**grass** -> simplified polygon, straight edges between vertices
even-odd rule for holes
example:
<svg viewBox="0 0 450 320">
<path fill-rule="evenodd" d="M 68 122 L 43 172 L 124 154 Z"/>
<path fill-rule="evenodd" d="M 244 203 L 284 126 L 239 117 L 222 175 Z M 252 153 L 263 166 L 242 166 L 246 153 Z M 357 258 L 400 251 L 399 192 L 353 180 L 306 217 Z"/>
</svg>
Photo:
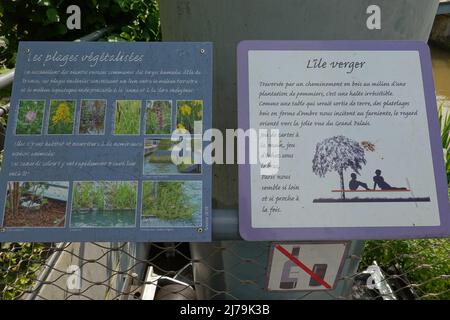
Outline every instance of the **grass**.
<svg viewBox="0 0 450 320">
<path fill-rule="evenodd" d="M 136 135 L 140 134 L 141 102 L 140 100 L 117 100 L 116 103 L 116 108 L 114 124 L 114 134 L 121 135 Z"/>
<path fill-rule="evenodd" d="M 16 129 L 16 134 L 38 135 L 42 133 L 43 117 L 45 105 L 45 100 L 19 100 L 19 106 L 18 115 Z"/>
<path fill-rule="evenodd" d="M 72 134 L 74 125 L 75 104 L 75 100 L 51 100 L 50 105 L 50 110 L 48 130 L 48 134 Z"/>
<path fill-rule="evenodd" d="M 104 191 L 96 186 L 96 183 L 91 181 L 75 182 L 73 188 L 73 193 L 72 210 L 77 210 L 87 209 L 91 210 L 95 209 L 99 210 L 103 210 L 105 205 Z"/>
<path fill-rule="evenodd" d="M 137 205 L 137 186 L 136 182 L 128 181 L 104 181 L 100 182 L 86 181 L 76 182 L 74 185 L 72 208 L 73 211 L 86 210 L 120 210 L 135 209 Z"/>
<path fill-rule="evenodd" d="M 172 110 L 171 101 L 148 101 L 146 109 L 146 127 L 145 134 L 171 134 Z"/>
<path fill-rule="evenodd" d="M 183 189 L 183 182 L 175 181 L 146 181 L 143 183 L 142 210 L 142 216 L 154 216 L 162 220 L 188 220 L 192 219 L 195 208 L 189 203 L 189 200 Z"/>
</svg>

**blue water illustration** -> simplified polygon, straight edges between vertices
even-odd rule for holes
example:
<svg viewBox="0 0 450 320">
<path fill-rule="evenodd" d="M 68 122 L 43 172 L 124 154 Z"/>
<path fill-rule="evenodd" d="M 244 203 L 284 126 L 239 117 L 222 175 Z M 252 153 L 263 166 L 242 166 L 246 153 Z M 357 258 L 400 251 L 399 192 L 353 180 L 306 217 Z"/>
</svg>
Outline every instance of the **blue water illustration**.
<svg viewBox="0 0 450 320">
<path fill-rule="evenodd" d="M 71 222 L 71 227 L 79 228 L 98 227 L 135 227 L 135 222 L 136 214 L 135 210 L 98 210 L 94 211 L 72 211 Z"/>
<path fill-rule="evenodd" d="M 156 175 L 173 174 L 177 174 L 179 173 L 176 166 L 172 163 L 151 163 L 146 159 L 144 159 L 144 175 Z"/>
<path fill-rule="evenodd" d="M 171 155 L 171 150 L 155 150 L 149 154 L 144 157 L 144 175 L 159 174 L 178 174 L 177 166 L 170 161 L 168 162 L 150 162 L 150 156 L 163 157 L 167 157 Z"/>
<path fill-rule="evenodd" d="M 172 227 L 202 227 L 202 185 L 201 181 L 184 181 L 182 187 L 183 191 L 187 196 L 188 200 L 188 204 L 194 208 L 193 216 L 191 220 L 184 220 L 180 219 L 174 220 L 162 220 L 155 217 L 141 217 L 141 227 L 161 228 Z"/>
<path fill-rule="evenodd" d="M 156 175 L 179 174 L 197 174 L 201 173 L 201 164 L 194 164 L 194 159 L 202 159 L 202 153 L 193 151 L 190 165 L 183 169 L 179 169 L 170 159 L 172 153 L 172 149 L 166 150 L 161 150 L 157 149 L 153 151 L 149 151 L 153 148 L 150 144 L 145 152 L 144 158 L 143 175 Z M 152 157 L 157 159 L 161 158 L 165 160 L 159 161 L 151 161 Z"/>
</svg>

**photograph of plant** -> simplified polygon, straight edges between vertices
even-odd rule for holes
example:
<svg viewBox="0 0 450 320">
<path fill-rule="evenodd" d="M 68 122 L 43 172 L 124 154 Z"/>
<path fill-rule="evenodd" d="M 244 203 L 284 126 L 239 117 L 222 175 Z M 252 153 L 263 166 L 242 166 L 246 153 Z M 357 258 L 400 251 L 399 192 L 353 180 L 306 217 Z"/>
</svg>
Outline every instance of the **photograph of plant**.
<svg viewBox="0 0 450 320">
<path fill-rule="evenodd" d="M 73 190 L 71 216 L 71 227 L 83 228 L 96 227 L 131 227 L 135 226 L 135 219 L 137 203 L 137 182 L 133 181 L 79 181 L 73 183 Z"/>
<path fill-rule="evenodd" d="M 199 120 L 201 125 L 202 120 L 203 116 L 203 100 L 181 100 L 177 102 L 177 130 L 187 130 L 190 134 L 194 134 L 194 123 Z M 201 130 L 202 126 L 200 126 Z"/>
<path fill-rule="evenodd" d="M 141 100 L 117 100 L 116 105 L 114 125 L 114 134 L 121 135 L 136 135 L 140 134 L 141 104 Z"/>
<path fill-rule="evenodd" d="M 45 104 L 45 100 L 20 100 L 19 102 L 18 115 L 16 129 L 16 134 L 22 134 L 33 135 L 42 133 L 42 129 L 43 119 Z"/>
<path fill-rule="evenodd" d="M 106 100 L 81 100 L 80 115 L 79 134 L 90 134 L 95 135 L 104 134 L 105 126 Z"/>
<path fill-rule="evenodd" d="M 50 100 L 50 113 L 48 121 L 48 134 L 72 134 L 73 132 L 74 123 L 75 105 L 76 105 L 75 100 Z"/>
<path fill-rule="evenodd" d="M 146 123 L 145 128 L 145 134 L 170 134 L 172 126 L 172 105 L 171 101 L 165 101 L 158 100 L 154 101 L 147 101 L 146 111 L 145 118 Z"/>
<path fill-rule="evenodd" d="M 155 175 L 178 174 L 197 174 L 201 173 L 201 163 L 194 163 L 194 157 L 196 150 L 200 153 L 198 158 L 201 159 L 201 139 L 191 139 L 191 153 L 190 157 L 184 157 L 182 162 L 177 165 L 172 161 L 172 151 L 174 146 L 180 142 L 176 141 L 172 141 L 169 139 L 145 139 L 144 144 L 144 150 L 143 173 L 145 175 Z M 183 155 L 179 153 L 178 157 L 183 157 Z"/>
<path fill-rule="evenodd" d="M 141 227 L 197 227 L 202 225 L 202 181 L 143 181 Z"/>
<path fill-rule="evenodd" d="M 20 228 L 27 227 L 64 227 L 65 223 L 66 210 L 68 194 L 69 182 L 8 182 L 7 192 L 4 211 L 3 227 L 16 227 Z"/>
</svg>

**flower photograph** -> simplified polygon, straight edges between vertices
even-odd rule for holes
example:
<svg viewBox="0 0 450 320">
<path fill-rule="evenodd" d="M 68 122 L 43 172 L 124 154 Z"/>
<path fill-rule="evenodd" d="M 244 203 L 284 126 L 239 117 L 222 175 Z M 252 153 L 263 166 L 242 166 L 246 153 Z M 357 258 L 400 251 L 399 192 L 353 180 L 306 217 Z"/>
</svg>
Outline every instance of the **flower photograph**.
<svg viewBox="0 0 450 320">
<path fill-rule="evenodd" d="M 81 100 L 79 130 L 79 134 L 90 134 L 95 135 L 104 134 L 105 126 L 106 100 Z"/>
<path fill-rule="evenodd" d="M 45 104 L 45 100 L 20 100 L 19 102 L 18 115 L 16 129 L 16 134 L 27 135 L 34 135 L 42 133 L 42 129 L 43 119 Z"/>
<path fill-rule="evenodd" d="M 146 125 L 145 126 L 145 134 L 170 134 L 172 126 L 172 105 L 171 101 L 165 101 L 158 100 L 154 101 L 147 101 L 146 111 L 145 116 Z"/>
<path fill-rule="evenodd" d="M 199 130 L 200 128 L 200 135 L 202 130 L 203 108 L 203 100 L 178 100 L 177 103 L 177 130 L 182 131 L 187 130 L 190 134 L 194 134 L 194 124 L 198 121 L 200 125 Z"/>
<path fill-rule="evenodd" d="M 50 113 L 48 123 L 48 134 L 73 134 L 74 121 L 75 107 L 76 103 L 75 100 L 51 100 L 50 105 Z"/>
</svg>

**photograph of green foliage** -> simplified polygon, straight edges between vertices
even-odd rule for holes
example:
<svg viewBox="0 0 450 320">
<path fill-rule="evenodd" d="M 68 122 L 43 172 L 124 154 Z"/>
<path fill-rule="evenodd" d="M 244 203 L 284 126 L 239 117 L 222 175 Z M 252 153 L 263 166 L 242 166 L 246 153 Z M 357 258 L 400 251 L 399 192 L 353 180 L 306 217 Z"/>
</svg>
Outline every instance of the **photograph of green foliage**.
<svg viewBox="0 0 450 320">
<path fill-rule="evenodd" d="M 71 227 L 81 228 L 100 227 L 135 227 L 135 221 L 137 202 L 137 182 L 133 181 L 78 181 L 73 184 L 72 206 L 71 213 Z"/>
<path fill-rule="evenodd" d="M 178 100 L 177 103 L 177 129 L 181 131 L 182 130 L 187 130 L 190 134 L 194 134 L 194 125 L 197 121 L 201 122 L 203 118 L 203 100 Z M 200 124 L 200 131 L 202 130 L 202 126 Z M 203 132 L 199 132 L 200 134 Z"/>
<path fill-rule="evenodd" d="M 141 227 L 198 227 L 202 225 L 202 181 L 144 181 L 142 195 L 142 206 Z"/>
<path fill-rule="evenodd" d="M 140 135 L 141 106 L 141 100 L 117 100 L 116 105 L 114 125 L 114 134 L 119 135 Z"/>
<path fill-rule="evenodd" d="M 4 211 L 3 227 L 16 227 L 20 228 L 33 227 L 64 227 L 65 222 L 69 182 L 21 182 L 9 181 L 7 187 L 7 192 Z"/>
<path fill-rule="evenodd" d="M 20 100 L 19 102 L 18 115 L 16 127 L 16 134 L 25 135 L 38 135 L 42 133 L 43 118 L 45 105 L 45 100 Z"/>
<path fill-rule="evenodd" d="M 189 174 L 197 174 L 201 173 L 201 163 L 196 164 L 194 161 L 196 151 L 198 154 L 198 158 L 202 159 L 201 154 L 202 150 L 201 141 L 200 139 L 191 139 L 191 155 L 187 156 L 179 155 L 182 160 L 180 164 L 175 164 L 172 160 L 172 152 L 175 145 L 179 143 L 178 141 L 171 141 L 171 139 L 145 139 L 144 144 L 144 150 L 143 173 L 145 175 Z"/>
<path fill-rule="evenodd" d="M 172 101 L 155 100 L 157 101 L 147 101 L 146 111 L 145 116 L 146 125 L 145 126 L 145 134 L 170 134 L 172 131 Z"/>
<path fill-rule="evenodd" d="M 79 130 L 79 134 L 83 134 L 98 135 L 104 134 L 105 126 L 106 100 L 81 100 Z"/>
<path fill-rule="evenodd" d="M 50 100 L 50 114 L 48 120 L 48 134 L 73 134 L 74 121 L 75 107 L 76 103 L 75 100 Z"/>
</svg>

